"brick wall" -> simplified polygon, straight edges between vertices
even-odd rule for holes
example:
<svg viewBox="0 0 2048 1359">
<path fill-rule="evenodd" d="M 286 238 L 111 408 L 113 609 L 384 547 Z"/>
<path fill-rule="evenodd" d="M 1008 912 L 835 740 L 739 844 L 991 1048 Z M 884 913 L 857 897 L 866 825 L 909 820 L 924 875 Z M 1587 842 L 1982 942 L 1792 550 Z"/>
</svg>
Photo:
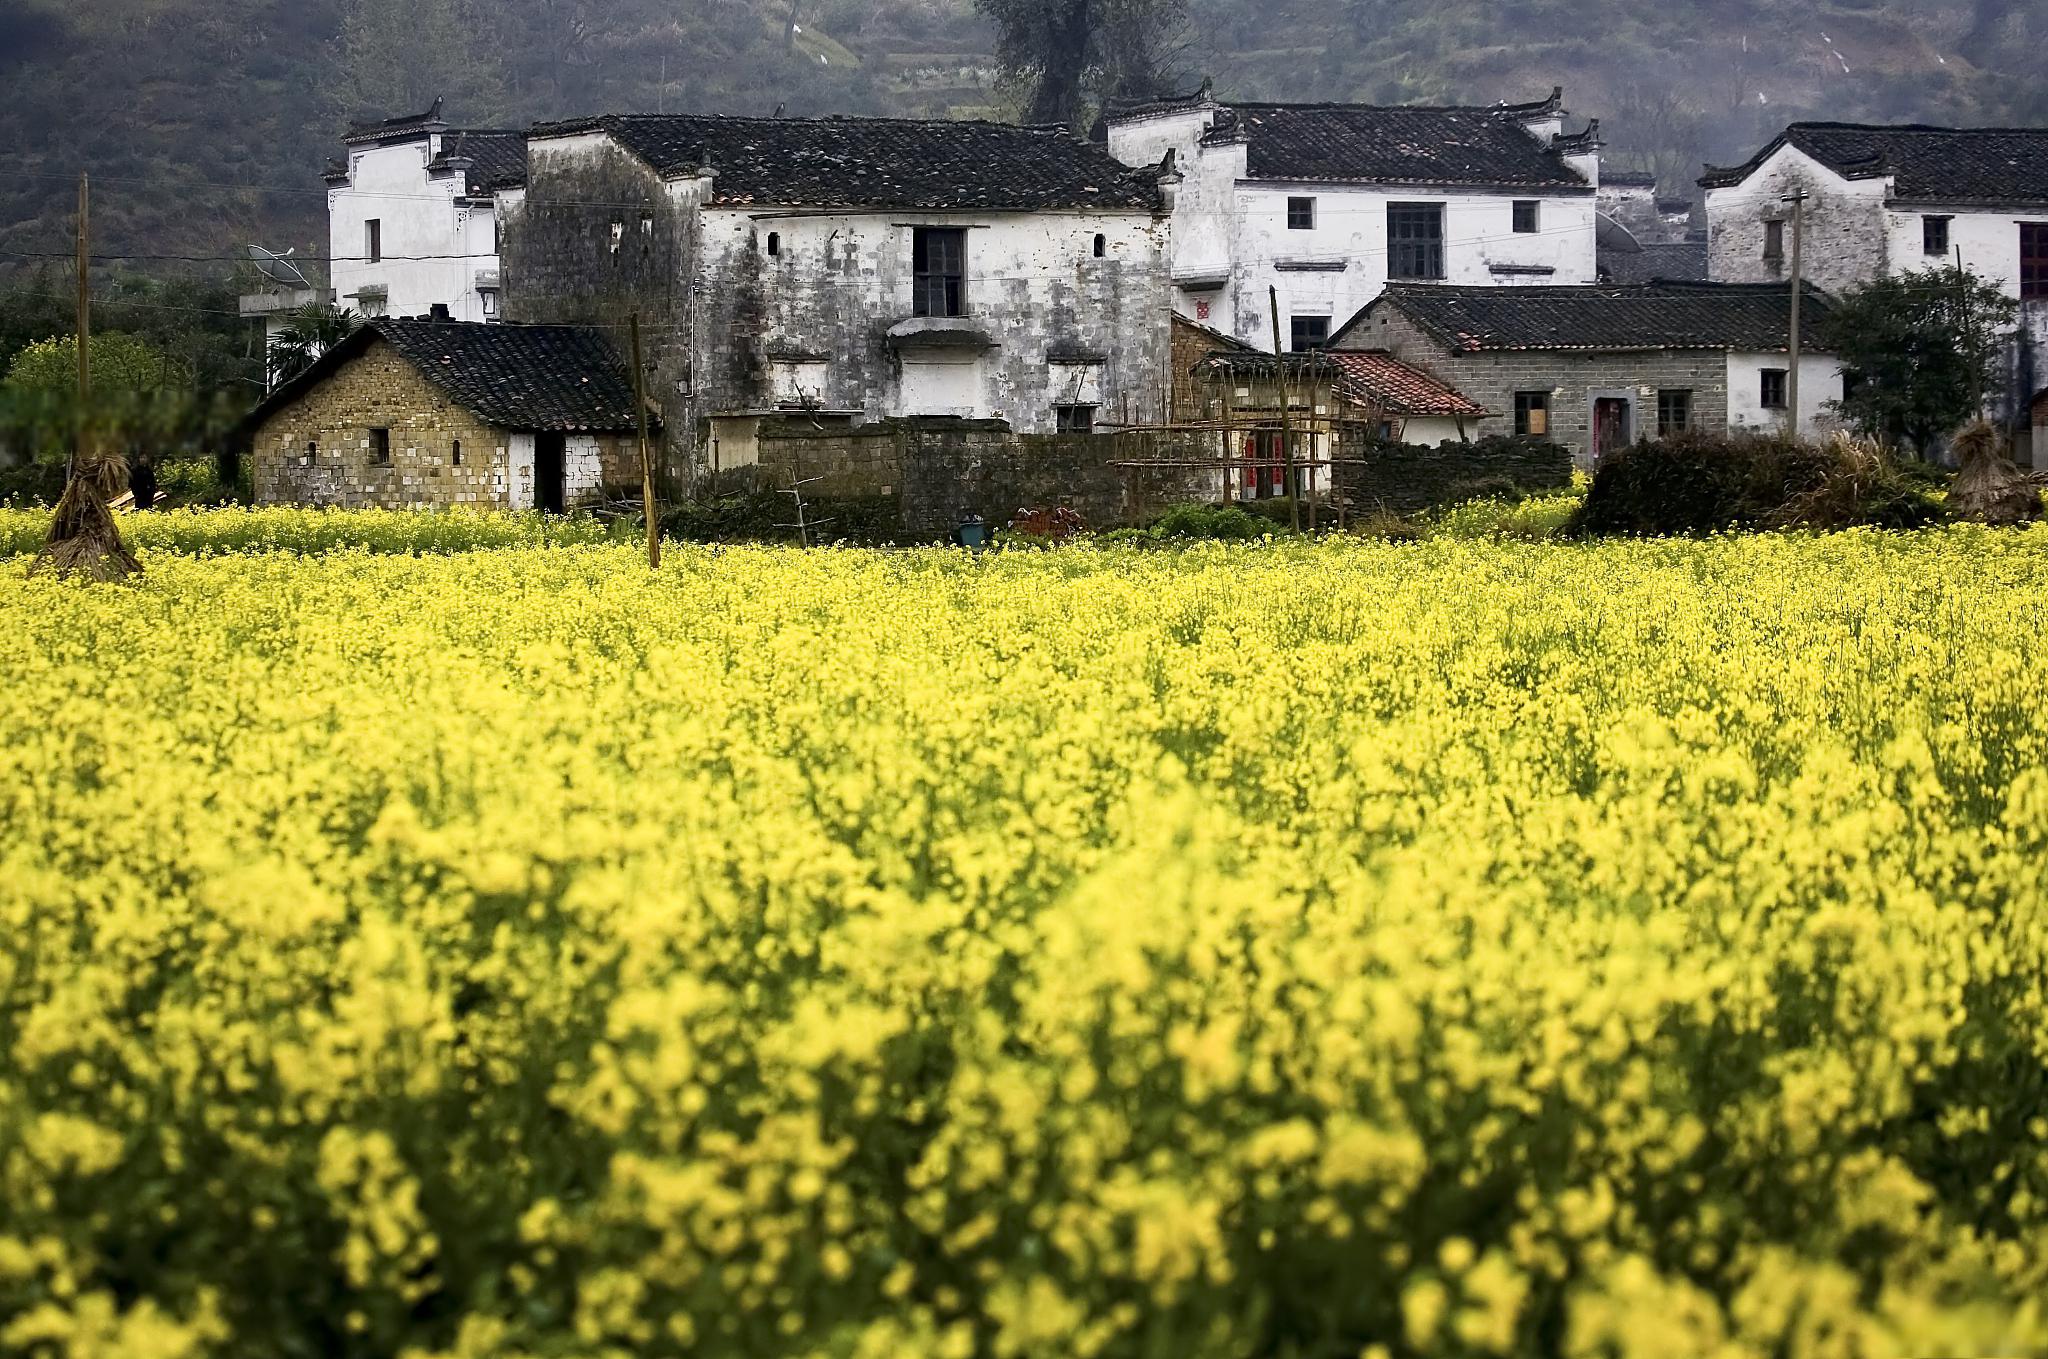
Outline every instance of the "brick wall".
<svg viewBox="0 0 2048 1359">
<path fill-rule="evenodd" d="M 485 423 L 431 383 L 379 338 L 314 389 L 280 410 L 258 428 L 251 442 L 251 470 L 257 503 L 396 508 L 421 506 L 507 509 L 532 507 L 531 488 L 518 485 L 511 452 L 519 434 Z M 564 468 L 572 502 L 602 484 L 638 481 L 637 458 L 630 438 L 570 435 Z M 389 464 L 374 462 L 370 430 L 389 429 Z"/>
<path fill-rule="evenodd" d="M 1691 427 L 1718 432 L 1728 428 L 1727 355 L 1719 350 L 1661 350 L 1629 352 L 1514 351 L 1452 354 L 1391 307 L 1380 307 L 1368 325 L 1347 337 L 1347 347 L 1384 349 L 1438 377 L 1493 414 L 1475 425 L 1475 433 L 1511 433 L 1517 392 L 1550 392 L 1549 438 L 1569 449 L 1582 465 L 1590 465 L 1592 450 L 1592 413 L 1595 394 L 1627 394 L 1633 405 L 1631 438 L 1656 435 L 1659 390 L 1690 391 Z"/>
</svg>

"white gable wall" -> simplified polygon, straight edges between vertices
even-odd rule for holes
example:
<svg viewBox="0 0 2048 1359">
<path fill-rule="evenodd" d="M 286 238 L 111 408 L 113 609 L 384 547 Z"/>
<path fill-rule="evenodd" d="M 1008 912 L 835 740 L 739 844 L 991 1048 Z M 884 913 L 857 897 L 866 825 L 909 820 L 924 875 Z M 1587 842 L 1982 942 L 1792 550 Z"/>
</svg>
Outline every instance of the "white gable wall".
<svg viewBox="0 0 2048 1359">
<path fill-rule="evenodd" d="M 1727 361 L 1727 423 L 1730 431 L 1775 432 L 1785 429 L 1787 411 L 1762 406 L 1763 372 L 1768 369 L 1786 370 L 1790 366 L 1788 353 L 1729 353 Z M 1809 438 L 1825 437 L 1843 427 L 1832 406 L 1843 396 L 1843 378 L 1841 362 L 1830 354 L 1803 354 L 1800 366 L 1800 435 Z"/>
<path fill-rule="evenodd" d="M 477 285 L 480 275 L 495 280 L 499 266 L 495 240 L 495 212 L 492 202 L 467 200 L 465 177 L 459 173 L 429 176 L 426 167 L 442 148 L 438 133 L 402 145 L 349 147 L 350 182 L 329 188 L 328 194 L 330 271 L 337 305 L 366 311 L 366 300 L 358 295 L 367 287 L 384 286 L 387 299 L 375 311 L 394 316 L 427 315 L 436 303 L 448 307 L 453 320 L 488 320 Z M 366 259 L 367 221 L 381 222 L 381 262 Z"/>
</svg>

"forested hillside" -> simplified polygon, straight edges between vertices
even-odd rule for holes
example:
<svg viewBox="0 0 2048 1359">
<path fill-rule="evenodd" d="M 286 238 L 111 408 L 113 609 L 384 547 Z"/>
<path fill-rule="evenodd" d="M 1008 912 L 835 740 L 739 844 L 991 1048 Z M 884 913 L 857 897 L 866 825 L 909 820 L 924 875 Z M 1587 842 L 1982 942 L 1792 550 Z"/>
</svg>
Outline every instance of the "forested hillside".
<svg viewBox="0 0 2048 1359">
<path fill-rule="evenodd" d="M 317 249 L 324 200 L 317 172 L 348 115 L 412 110 L 443 94 L 457 121 L 502 124 L 616 108 L 1014 116 L 1030 92 L 994 71 L 995 32 L 967 0 L 14 0 L 0 8 L 0 247 L 17 270 L 68 249 L 73 182 L 80 168 L 95 173 L 97 243 L 107 251 L 219 257 L 252 240 Z M 1831 0 L 1192 0 L 1171 52 L 1177 77 L 1211 76 L 1222 96 L 1472 102 L 1530 98 L 1563 83 L 1575 114 L 1603 116 L 1614 156 L 1661 173 L 1668 189 L 1687 190 L 1700 158 L 1737 158 L 1784 121 L 1803 115 L 1997 122 L 2048 118 L 2042 54 L 2048 51 L 2048 0 L 1970 0 L 1932 5 Z"/>
</svg>

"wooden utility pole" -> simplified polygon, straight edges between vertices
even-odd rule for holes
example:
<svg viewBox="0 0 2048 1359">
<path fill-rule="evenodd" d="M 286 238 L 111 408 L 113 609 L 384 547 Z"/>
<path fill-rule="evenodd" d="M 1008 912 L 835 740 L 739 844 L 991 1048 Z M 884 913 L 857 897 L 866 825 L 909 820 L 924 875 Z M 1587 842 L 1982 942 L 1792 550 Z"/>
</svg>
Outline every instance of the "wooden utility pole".
<svg viewBox="0 0 2048 1359">
<path fill-rule="evenodd" d="M 1285 372 L 1286 352 L 1282 347 L 1276 286 L 1269 284 L 1269 300 L 1276 366 L 1276 378 L 1279 394 L 1285 468 L 1290 505 L 1291 528 L 1298 533 L 1301 528 L 1299 488 L 1296 479 L 1296 459 L 1292 435 L 1291 398 Z"/>
<path fill-rule="evenodd" d="M 636 310 L 629 317 L 630 344 L 636 419 L 638 449 L 643 477 L 643 513 L 646 525 L 646 541 L 650 569 L 658 569 L 660 557 L 660 531 L 647 427 L 647 414 L 639 318 Z"/>
<path fill-rule="evenodd" d="M 1794 209 L 1791 263 L 1791 290 L 1789 340 L 1789 368 L 1787 377 L 1788 435 L 1796 441 L 1800 432 L 1800 372 L 1802 355 L 1803 251 L 1804 206 L 1808 200 L 1808 193 L 1802 188 L 1782 200 L 1792 204 Z"/>
<path fill-rule="evenodd" d="M 82 172 L 79 181 L 75 239 L 76 313 L 75 319 L 77 382 L 76 407 L 77 430 L 73 456 L 73 470 L 89 456 L 88 408 L 90 393 L 90 370 L 89 347 L 90 328 L 89 231 L 89 188 L 87 176 Z"/>
</svg>

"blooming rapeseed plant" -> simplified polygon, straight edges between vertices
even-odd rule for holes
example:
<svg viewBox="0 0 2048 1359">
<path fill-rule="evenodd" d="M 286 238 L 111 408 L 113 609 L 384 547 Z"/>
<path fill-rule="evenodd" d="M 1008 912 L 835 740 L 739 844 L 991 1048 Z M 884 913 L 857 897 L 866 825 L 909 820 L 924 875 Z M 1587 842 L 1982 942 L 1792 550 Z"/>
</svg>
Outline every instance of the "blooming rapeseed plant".
<svg viewBox="0 0 2048 1359">
<path fill-rule="evenodd" d="M 198 556 L 145 540 L 139 586 L 79 586 L 0 561 L 0 1353 L 29 1355 L 786 1356 L 1869 1356 L 2048 1352 L 2048 528 L 1572 546 L 1470 541 L 991 554 L 672 549 L 654 574 L 626 547 L 535 542 L 435 557 L 369 540 L 382 521 L 327 520 L 329 539 L 238 541 L 245 520 L 190 517 L 238 553 Z"/>
</svg>

